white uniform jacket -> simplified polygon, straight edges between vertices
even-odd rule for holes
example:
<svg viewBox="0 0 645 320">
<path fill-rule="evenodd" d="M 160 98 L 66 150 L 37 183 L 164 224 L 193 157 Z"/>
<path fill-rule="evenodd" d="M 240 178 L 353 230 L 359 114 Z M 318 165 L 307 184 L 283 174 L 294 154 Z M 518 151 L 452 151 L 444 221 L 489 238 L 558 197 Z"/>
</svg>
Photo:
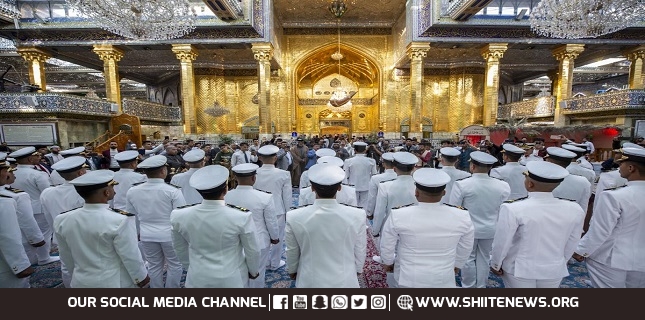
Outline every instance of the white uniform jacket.
<svg viewBox="0 0 645 320">
<path fill-rule="evenodd" d="M 310 187 L 311 185 L 310 181 L 308 177 L 308 170 L 304 171 L 303 171 L 300 178 L 299 186 L 302 190 L 302 188 Z"/>
<path fill-rule="evenodd" d="M 603 192 L 598 200 L 598 206 L 591 219 L 589 230 L 581 240 L 575 252 L 616 269 L 631 271 L 645 272 L 645 220 L 645 201 L 643 197 L 645 193 L 645 181 L 629 181 L 626 186 Z"/>
<path fill-rule="evenodd" d="M 181 187 L 181 190 L 184 197 L 185 201 L 187 205 L 202 203 L 203 198 L 196 189 L 190 186 L 189 181 L 192 176 L 199 168 L 190 168 L 188 171 L 174 175 L 170 182 L 173 185 Z"/>
<path fill-rule="evenodd" d="M 445 166 L 440 168 L 451 177 L 451 181 L 446 185 L 445 190 L 445 194 L 440 201 L 443 203 L 449 203 L 450 199 L 451 191 L 455 181 L 470 177 L 471 173 L 458 169 L 453 166 Z"/>
<path fill-rule="evenodd" d="M 581 176 L 587 179 L 590 183 L 592 186 L 595 182 L 596 176 L 596 173 L 592 170 L 590 170 L 582 166 L 578 163 L 577 162 L 573 162 L 566 168 L 570 173 L 571 174 Z"/>
<path fill-rule="evenodd" d="M 343 168 L 345 169 L 347 183 L 354 186 L 356 191 L 368 191 L 371 176 L 378 173 L 375 160 L 364 155 L 366 154 L 357 154 L 353 157 L 345 160 Z"/>
<path fill-rule="evenodd" d="M 12 186 L 18 189 L 20 189 L 28 193 L 31 199 L 32 209 L 34 214 L 38 214 L 42 213 L 42 210 L 40 202 L 40 195 L 42 191 L 51 186 L 48 174 L 36 168 L 32 165 L 25 165 L 19 164 L 14 172 L 16 179 Z"/>
<path fill-rule="evenodd" d="M 66 180 L 55 170 L 52 170 L 51 174 L 49 176 L 50 182 L 52 186 L 56 186 L 65 183 Z"/>
<path fill-rule="evenodd" d="M 8 196 L 14 199 L 17 205 L 16 210 L 18 223 L 22 234 L 23 243 L 32 244 L 38 243 L 44 240 L 44 237 L 34 217 L 29 195 L 25 192 L 19 189 L 11 188 L 7 185 L 0 187 L 0 195 Z"/>
<path fill-rule="evenodd" d="M 620 176 L 619 170 L 612 170 L 614 171 L 605 172 L 601 173 L 597 182 L 594 194 L 595 194 L 595 199 L 599 199 L 601 193 L 608 189 L 612 189 L 623 186 L 627 185 L 628 180 Z M 593 211 L 595 212 L 599 202 L 595 200 L 593 206 L 594 204 Z"/>
<path fill-rule="evenodd" d="M 16 274 L 28 268 L 31 264 L 26 254 L 20 239 L 21 239 L 20 231 L 16 215 L 16 202 L 11 198 L 4 196 L 0 196 L 0 221 L 0 273 L 10 272 Z M 0 287 L 4 287 L 3 283 L 0 283 Z"/>
<path fill-rule="evenodd" d="M 384 227 L 380 247 L 381 258 L 384 264 L 390 265 L 394 263 L 394 276 L 399 285 L 406 287 L 447 288 L 456 287 L 454 269 L 462 267 L 471 253 L 474 241 L 474 228 L 471 220 L 468 211 L 438 203 L 420 203 L 416 205 L 393 209 Z"/>
<path fill-rule="evenodd" d="M 416 188 L 415 183 L 411 175 L 399 175 L 395 180 L 383 182 L 379 184 L 374 214 L 372 229 L 372 234 L 375 236 L 379 235 L 390 213 L 392 208 L 418 203 L 415 194 Z"/>
<path fill-rule="evenodd" d="M 257 274 L 259 269 L 259 261 L 260 257 L 256 234 L 256 230 L 251 212 L 227 206 L 223 200 L 205 200 L 200 204 L 185 207 L 173 211 L 171 216 L 173 243 L 177 256 L 187 271 L 185 286 L 189 288 L 198 287 L 220 287 L 241 288 L 245 287 L 248 281 L 248 273 Z"/>
<path fill-rule="evenodd" d="M 530 192 L 527 199 L 511 200 L 501 205 L 498 224 L 493 242 L 490 266 L 496 270 L 502 269 L 518 278 L 542 280 L 553 279 L 568 276 L 567 262 L 571 257 L 579 240 L 585 215 L 581 208 L 573 201 L 554 198 L 552 192 Z"/>
<path fill-rule="evenodd" d="M 238 185 L 235 189 L 228 191 L 224 199 L 226 204 L 247 208 L 252 214 L 253 220 L 256 228 L 259 249 L 269 248 L 271 239 L 279 239 L 277 219 L 273 198 L 271 194 L 253 189 L 253 186 Z"/>
<path fill-rule="evenodd" d="M 286 217 L 286 252 L 287 268 L 289 273 L 297 273 L 296 288 L 327 288 L 359 287 L 357 273 L 362 273 L 366 255 L 367 236 L 366 232 L 364 211 L 339 204 L 335 199 L 317 199 L 313 205 L 289 211 Z"/>
<path fill-rule="evenodd" d="M 553 195 L 557 198 L 567 199 L 576 201 L 580 206 L 584 212 L 587 212 L 589 201 L 591 194 L 591 185 L 587 179 L 581 176 L 574 175 L 570 174 L 564 179 L 557 188 L 552 191 Z"/>
<path fill-rule="evenodd" d="M 84 205 L 85 201 L 76 191 L 73 185 L 66 181 L 64 184 L 47 188 L 42 192 L 40 201 L 42 206 L 43 213 L 50 216 L 52 222 L 61 213 L 82 207 Z"/>
<path fill-rule="evenodd" d="M 121 210 L 126 210 L 126 198 L 128 190 L 135 184 L 143 183 L 143 182 L 147 181 L 147 177 L 143 174 L 138 173 L 133 170 L 135 169 L 127 169 L 121 168 L 119 171 L 115 172 L 113 179 L 120 184 L 114 186 L 115 194 L 114 198 L 111 203 L 111 207 Z"/>
<path fill-rule="evenodd" d="M 494 178 L 500 179 L 508 183 L 512 194 L 509 195 L 509 200 L 513 200 L 526 197 L 528 193 L 524 184 L 527 177 L 522 173 L 527 171 L 526 167 L 519 164 L 519 162 L 508 162 L 503 166 L 491 169 L 490 176 Z"/>
<path fill-rule="evenodd" d="M 341 190 L 336 193 L 336 199 L 339 204 L 342 204 L 355 207 L 357 206 L 356 192 L 354 188 L 346 185 L 342 185 Z M 306 205 L 312 205 L 316 199 L 316 195 L 310 186 L 309 188 L 304 188 L 300 190 L 298 205 L 300 207 Z"/>
<path fill-rule="evenodd" d="M 490 177 L 486 174 L 482 173 L 475 173 L 470 178 L 466 178 L 455 182 L 451 191 L 450 204 L 457 206 L 465 207 L 470 214 L 475 230 L 475 239 L 493 239 L 495 234 L 495 228 L 497 223 L 500 205 L 507 200 L 510 194 L 510 186 L 506 182 Z"/>
<path fill-rule="evenodd" d="M 272 194 L 276 212 L 276 217 L 285 214 L 293 204 L 293 199 L 290 172 L 276 168 L 274 165 L 262 164 L 264 165 L 256 170 L 256 181 L 253 187 L 261 191 L 269 192 Z"/>
<path fill-rule="evenodd" d="M 397 175 L 393 169 L 387 169 L 381 174 L 373 175 L 370 179 L 367 202 L 364 209 L 367 216 L 372 216 L 374 213 L 378 191 L 379 184 L 384 181 L 390 181 L 396 179 Z"/>
<path fill-rule="evenodd" d="M 61 260 L 72 275 L 71 288 L 104 288 L 137 287 L 135 284 L 145 279 L 147 272 L 138 245 L 134 217 L 127 215 L 123 211 L 119 212 L 109 209 L 108 204 L 86 204 L 82 207 L 59 215 L 54 221 L 54 231 L 57 238 Z"/>
</svg>

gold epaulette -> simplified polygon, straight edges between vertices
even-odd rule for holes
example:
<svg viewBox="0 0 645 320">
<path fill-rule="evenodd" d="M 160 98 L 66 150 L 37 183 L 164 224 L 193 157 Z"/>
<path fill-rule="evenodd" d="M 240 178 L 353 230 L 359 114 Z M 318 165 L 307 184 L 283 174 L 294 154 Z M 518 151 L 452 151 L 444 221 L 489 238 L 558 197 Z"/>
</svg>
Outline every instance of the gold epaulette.
<svg viewBox="0 0 645 320">
<path fill-rule="evenodd" d="M 249 210 L 245 208 L 238 206 L 233 205 L 231 204 L 227 204 L 227 206 L 232 208 L 237 209 L 244 212 L 248 212 Z"/>
<path fill-rule="evenodd" d="M 109 208 L 113 211 L 118 213 L 122 215 L 129 216 L 134 216 L 134 214 L 126 212 L 126 211 L 121 210 L 113 208 Z"/>
<path fill-rule="evenodd" d="M 604 189 L 603 191 L 608 191 L 615 190 L 628 186 L 626 185 L 622 185 L 624 186 L 620 186 L 611 188 Z"/>
<path fill-rule="evenodd" d="M 411 204 L 400 206 L 391 208 L 394 209 L 398 209 L 402 208 L 416 205 L 415 203 L 411 203 Z"/>
<path fill-rule="evenodd" d="M 5 187 L 5 189 L 10 191 L 14 193 L 21 193 L 25 192 L 25 191 L 18 189 L 10 187 Z"/>
<path fill-rule="evenodd" d="M 527 196 L 525 197 L 524 197 L 512 200 L 508 200 L 503 203 L 512 203 L 514 202 L 523 200 L 528 198 L 528 196 Z"/>
<path fill-rule="evenodd" d="M 181 209 L 191 207 L 199 204 L 201 203 L 197 203 L 193 204 L 190 204 L 178 207 L 175 209 Z"/>
<path fill-rule="evenodd" d="M 453 205 L 446 203 L 442 203 L 447 206 L 452 207 L 463 210 L 469 210 L 465 208 L 465 207 Z"/>
</svg>

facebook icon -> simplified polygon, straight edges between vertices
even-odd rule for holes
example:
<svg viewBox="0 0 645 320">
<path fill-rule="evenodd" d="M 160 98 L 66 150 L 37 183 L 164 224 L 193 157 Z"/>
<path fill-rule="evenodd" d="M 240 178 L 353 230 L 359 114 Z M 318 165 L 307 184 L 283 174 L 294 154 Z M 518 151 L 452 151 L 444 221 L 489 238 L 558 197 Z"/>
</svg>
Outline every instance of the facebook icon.
<svg viewBox="0 0 645 320">
<path fill-rule="evenodd" d="M 288 309 L 288 295 L 274 295 L 272 298 L 272 308 L 275 309 Z"/>
</svg>

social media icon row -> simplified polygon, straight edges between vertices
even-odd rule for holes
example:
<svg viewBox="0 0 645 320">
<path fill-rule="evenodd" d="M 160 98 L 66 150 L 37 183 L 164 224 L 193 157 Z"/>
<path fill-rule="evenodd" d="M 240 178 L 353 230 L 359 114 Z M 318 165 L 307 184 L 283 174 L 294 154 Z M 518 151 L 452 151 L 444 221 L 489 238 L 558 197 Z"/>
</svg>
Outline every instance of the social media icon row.
<svg viewBox="0 0 645 320">
<path fill-rule="evenodd" d="M 369 298 L 365 295 L 352 295 L 348 297 L 347 295 L 333 295 L 330 297 L 326 295 L 313 295 L 311 302 L 311 309 L 368 309 L 368 302 L 369 300 L 370 309 L 387 309 L 387 297 L 384 295 L 373 295 Z M 289 302 L 289 295 L 273 295 L 272 300 L 272 309 L 292 309 L 296 310 L 301 309 L 308 309 L 308 302 L 307 295 L 292 295 L 291 304 Z"/>
</svg>

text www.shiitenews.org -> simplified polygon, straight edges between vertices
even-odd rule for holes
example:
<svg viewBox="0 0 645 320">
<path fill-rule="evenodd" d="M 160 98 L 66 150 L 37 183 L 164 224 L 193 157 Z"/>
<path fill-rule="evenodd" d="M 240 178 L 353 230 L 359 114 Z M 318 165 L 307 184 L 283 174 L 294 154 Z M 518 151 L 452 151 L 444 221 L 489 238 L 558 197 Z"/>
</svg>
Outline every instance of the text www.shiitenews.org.
<svg viewBox="0 0 645 320">
<path fill-rule="evenodd" d="M 553 307 L 557 308 L 570 307 L 578 308 L 578 297 L 416 297 L 417 306 L 423 308 L 432 307 L 436 308 L 449 307 L 465 308 L 508 307 Z"/>
</svg>

